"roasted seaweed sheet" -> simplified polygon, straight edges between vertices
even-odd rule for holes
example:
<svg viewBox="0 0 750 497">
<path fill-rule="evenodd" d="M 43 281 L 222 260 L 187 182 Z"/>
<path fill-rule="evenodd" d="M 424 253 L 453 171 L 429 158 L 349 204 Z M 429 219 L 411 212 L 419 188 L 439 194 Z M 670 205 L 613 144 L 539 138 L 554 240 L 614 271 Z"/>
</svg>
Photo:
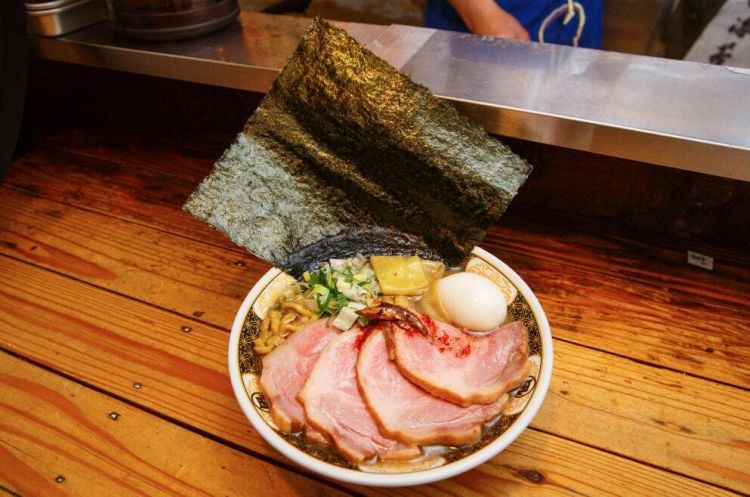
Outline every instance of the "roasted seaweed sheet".
<svg viewBox="0 0 750 497">
<path fill-rule="evenodd" d="M 316 18 L 270 90 L 239 135 L 185 204 L 186 209 L 259 257 L 286 269 L 303 267 L 317 250 L 298 251 L 335 234 L 370 227 L 399 230 L 411 234 L 416 246 L 428 247 L 450 262 L 458 262 L 484 237 L 487 227 L 501 216 L 531 171 L 530 165 L 457 111 L 362 46 L 342 30 Z"/>
</svg>

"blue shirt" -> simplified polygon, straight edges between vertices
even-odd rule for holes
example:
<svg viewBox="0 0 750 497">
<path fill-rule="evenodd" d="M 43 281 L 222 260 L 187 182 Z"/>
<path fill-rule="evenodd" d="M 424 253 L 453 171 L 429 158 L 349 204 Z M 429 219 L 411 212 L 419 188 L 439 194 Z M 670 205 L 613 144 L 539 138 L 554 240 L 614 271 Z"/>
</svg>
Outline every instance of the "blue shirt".
<svg viewBox="0 0 750 497">
<path fill-rule="evenodd" d="M 533 41 L 538 41 L 538 31 L 543 21 L 553 10 L 567 4 L 566 0 L 495 0 L 497 4 L 517 19 L 529 33 L 530 37 Z M 468 32 L 467 28 L 456 11 L 446 0 L 426 0 L 425 23 L 428 27 L 455 31 Z M 585 13 L 585 25 L 578 46 L 592 48 L 601 48 L 601 42 L 603 19 L 603 0 L 576 0 L 583 6 Z M 577 31 L 579 22 L 579 16 L 576 10 L 576 15 L 567 25 L 563 25 L 564 14 L 558 17 L 548 24 L 544 32 L 544 42 L 571 45 Z"/>
</svg>

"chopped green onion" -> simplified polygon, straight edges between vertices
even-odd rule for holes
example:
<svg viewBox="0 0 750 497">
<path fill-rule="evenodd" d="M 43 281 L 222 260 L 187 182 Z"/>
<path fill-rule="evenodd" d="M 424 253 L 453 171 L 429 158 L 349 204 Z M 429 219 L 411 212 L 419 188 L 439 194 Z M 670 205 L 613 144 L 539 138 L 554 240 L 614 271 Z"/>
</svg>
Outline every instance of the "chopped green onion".
<svg viewBox="0 0 750 497">
<path fill-rule="evenodd" d="M 335 259 L 323 265 L 316 271 L 306 271 L 302 277 L 305 283 L 300 283 L 301 293 L 315 302 L 318 308 L 319 314 L 335 314 L 348 306 L 350 307 L 354 304 L 365 307 L 370 300 L 380 292 L 373 278 L 373 273 L 366 260 L 347 260 Z"/>
</svg>

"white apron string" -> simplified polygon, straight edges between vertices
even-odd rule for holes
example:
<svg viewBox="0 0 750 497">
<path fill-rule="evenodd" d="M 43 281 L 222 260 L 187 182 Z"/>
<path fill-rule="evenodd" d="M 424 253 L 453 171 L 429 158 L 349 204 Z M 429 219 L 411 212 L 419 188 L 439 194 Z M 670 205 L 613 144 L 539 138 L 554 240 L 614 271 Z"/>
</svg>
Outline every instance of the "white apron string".
<svg viewBox="0 0 750 497">
<path fill-rule="evenodd" d="M 538 33 L 538 38 L 540 42 L 544 43 L 544 33 L 547 27 L 550 23 L 564 13 L 563 25 L 567 25 L 572 20 L 575 15 L 577 10 L 579 15 L 579 19 L 577 31 L 572 41 L 572 46 L 577 47 L 585 25 L 586 20 L 584 7 L 577 1 L 571 0 L 567 0 L 566 4 L 562 5 L 554 10 L 545 18 L 540 26 Z"/>
</svg>

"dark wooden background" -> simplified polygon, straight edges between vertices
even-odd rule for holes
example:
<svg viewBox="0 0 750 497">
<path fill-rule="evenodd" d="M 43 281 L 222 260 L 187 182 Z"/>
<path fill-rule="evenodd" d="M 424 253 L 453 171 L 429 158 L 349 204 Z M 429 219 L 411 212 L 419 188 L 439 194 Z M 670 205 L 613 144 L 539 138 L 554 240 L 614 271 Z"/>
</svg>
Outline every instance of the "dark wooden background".
<svg viewBox="0 0 750 497">
<path fill-rule="evenodd" d="M 536 168 L 510 208 L 524 211 L 531 217 L 553 218 L 563 224 L 595 227 L 600 223 L 629 231 L 636 230 L 664 239 L 664 243 L 697 251 L 721 259 L 745 265 L 749 259 L 742 256 L 750 250 L 750 183 L 517 140 L 503 139 Z M 179 137 L 182 142 L 193 140 L 200 148 L 214 151 L 217 157 L 231 141 L 258 104 L 263 95 L 235 90 L 43 61 L 34 61 L 31 68 L 27 109 L 19 153 L 35 148 L 35 138 L 55 129 L 72 127 L 132 130 L 168 137 Z"/>
</svg>

